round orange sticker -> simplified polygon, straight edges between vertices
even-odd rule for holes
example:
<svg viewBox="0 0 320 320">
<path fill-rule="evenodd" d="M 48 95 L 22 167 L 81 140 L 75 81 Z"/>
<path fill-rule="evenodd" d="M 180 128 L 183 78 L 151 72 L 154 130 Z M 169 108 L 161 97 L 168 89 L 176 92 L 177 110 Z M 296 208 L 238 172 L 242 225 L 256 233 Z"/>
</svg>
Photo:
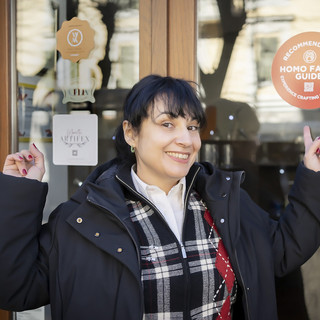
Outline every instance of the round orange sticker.
<svg viewBox="0 0 320 320">
<path fill-rule="evenodd" d="M 285 101 L 294 106 L 305 109 L 311 109 L 320 108 L 320 32 L 305 32 L 295 36 L 286 41 L 278 50 L 274 58 L 272 66 L 272 81 L 278 93 Z"/>
</svg>

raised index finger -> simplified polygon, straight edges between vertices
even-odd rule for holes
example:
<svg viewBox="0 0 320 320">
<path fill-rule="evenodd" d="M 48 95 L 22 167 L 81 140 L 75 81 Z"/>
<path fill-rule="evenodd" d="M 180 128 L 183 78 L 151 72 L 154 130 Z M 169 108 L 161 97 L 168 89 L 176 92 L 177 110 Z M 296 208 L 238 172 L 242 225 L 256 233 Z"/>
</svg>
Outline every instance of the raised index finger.
<svg viewBox="0 0 320 320">
<path fill-rule="evenodd" d="M 39 169 L 43 171 L 45 168 L 44 162 L 44 158 L 43 153 L 39 151 L 39 150 L 33 142 L 30 146 L 29 150 L 32 155 L 34 159 L 34 163 Z"/>
<path fill-rule="evenodd" d="M 305 151 L 307 152 L 310 148 L 313 143 L 313 140 L 311 135 L 311 131 L 309 126 L 304 126 L 303 132 L 304 134 L 304 139 Z"/>
</svg>

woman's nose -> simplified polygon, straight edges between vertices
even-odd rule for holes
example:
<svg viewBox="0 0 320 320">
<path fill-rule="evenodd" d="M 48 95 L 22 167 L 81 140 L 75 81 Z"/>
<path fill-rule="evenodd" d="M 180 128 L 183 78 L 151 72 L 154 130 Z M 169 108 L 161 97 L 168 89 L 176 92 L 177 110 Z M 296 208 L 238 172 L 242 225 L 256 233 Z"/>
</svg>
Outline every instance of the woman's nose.
<svg viewBox="0 0 320 320">
<path fill-rule="evenodd" d="M 188 146 L 192 144 L 192 140 L 190 132 L 191 131 L 186 128 L 183 128 L 179 129 L 176 139 L 176 142 L 181 145 Z"/>
</svg>

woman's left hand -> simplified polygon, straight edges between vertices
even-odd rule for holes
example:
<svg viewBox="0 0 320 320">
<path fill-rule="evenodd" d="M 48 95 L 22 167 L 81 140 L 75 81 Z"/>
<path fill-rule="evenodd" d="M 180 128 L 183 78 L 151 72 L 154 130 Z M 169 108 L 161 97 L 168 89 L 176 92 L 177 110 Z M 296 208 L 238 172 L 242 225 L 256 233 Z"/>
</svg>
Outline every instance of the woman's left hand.
<svg viewBox="0 0 320 320">
<path fill-rule="evenodd" d="M 304 164 L 308 169 L 315 171 L 320 171 L 320 137 L 317 137 L 314 141 L 312 138 L 310 128 L 309 126 L 305 126 L 304 129 L 304 143 L 305 147 Z"/>
</svg>

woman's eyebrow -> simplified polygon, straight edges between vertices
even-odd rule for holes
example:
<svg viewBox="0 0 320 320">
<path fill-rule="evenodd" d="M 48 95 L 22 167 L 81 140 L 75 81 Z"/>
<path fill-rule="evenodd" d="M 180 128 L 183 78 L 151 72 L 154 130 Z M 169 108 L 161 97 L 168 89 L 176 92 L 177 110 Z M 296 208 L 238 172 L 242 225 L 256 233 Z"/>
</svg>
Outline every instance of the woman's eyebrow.
<svg viewBox="0 0 320 320">
<path fill-rule="evenodd" d="M 156 116 L 153 119 L 155 120 L 160 117 L 164 115 L 168 116 L 170 119 L 174 119 L 178 117 L 179 116 L 176 116 L 169 111 L 165 111 L 161 112 Z M 195 118 L 197 117 L 186 116 L 184 117 L 187 121 L 191 122 L 195 121 L 195 122 L 199 123 L 199 119 Z"/>
<path fill-rule="evenodd" d="M 160 113 L 153 119 L 156 119 L 161 116 L 164 115 L 165 115 L 171 118 L 175 118 L 174 117 L 171 112 L 167 111 L 164 111 Z"/>
</svg>

